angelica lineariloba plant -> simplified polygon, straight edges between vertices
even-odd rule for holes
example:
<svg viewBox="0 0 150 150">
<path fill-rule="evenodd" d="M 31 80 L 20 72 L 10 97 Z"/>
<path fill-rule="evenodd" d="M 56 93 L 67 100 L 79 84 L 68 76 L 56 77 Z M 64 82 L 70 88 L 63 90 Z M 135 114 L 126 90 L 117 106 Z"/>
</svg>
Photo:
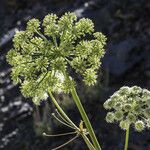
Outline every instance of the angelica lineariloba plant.
<svg viewBox="0 0 150 150">
<path fill-rule="evenodd" d="M 150 91 L 146 90 L 148 89 L 143 89 L 137 86 L 129 87 L 124 86 L 124 87 L 121 88 L 110 97 L 104 104 L 104 108 L 108 110 L 110 110 L 111 111 L 107 113 L 106 120 L 109 124 L 110 123 L 118 122 L 121 129 L 126 130 L 126 136 L 124 150 L 126 150 L 128 149 L 129 131 L 130 127 L 133 125 L 136 131 L 140 132 L 144 130 L 146 128 L 150 128 Z"/>
<path fill-rule="evenodd" d="M 27 24 L 26 31 L 17 31 L 13 39 L 13 43 L 14 47 L 8 52 L 7 58 L 8 62 L 13 66 L 11 76 L 14 82 L 21 84 L 21 90 L 22 94 L 26 97 L 32 97 L 33 102 L 37 105 L 43 100 L 50 96 L 55 105 L 59 112 L 62 116 L 65 121 L 68 121 L 73 128 L 79 131 L 82 136 L 90 149 L 101 150 L 101 148 L 98 142 L 90 122 L 87 116 L 75 89 L 76 85 L 75 79 L 69 73 L 68 68 L 72 68 L 76 73 L 80 74 L 83 78 L 84 83 L 88 86 L 96 84 L 97 78 L 97 71 L 100 67 L 101 63 L 100 59 L 104 56 L 105 52 L 104 47 L 106 43 L 106 37 L 102 33 L 98 32 L 94 32 L 94 26 L 93 22 L 89 19 L 82 18 L 78 22 L 75 13 L 65 13 L 60 19 L 54 14 L 49 14 L 44 18 L 42 23 L 37 19 L 31 19 Z M 61 93 L 59 92 L 71 93 L 74 100 L 78 108 L 86 127 L 87 132 L 90 136 L 90 141 L 87 137 L 82 130 L 75 125 L 65 113 L 59 105 L 53 95 L 53 93 Z M 87 40 L 86 37 L 88 34 L 91 38 L 91 40 Z"/>
</svg>

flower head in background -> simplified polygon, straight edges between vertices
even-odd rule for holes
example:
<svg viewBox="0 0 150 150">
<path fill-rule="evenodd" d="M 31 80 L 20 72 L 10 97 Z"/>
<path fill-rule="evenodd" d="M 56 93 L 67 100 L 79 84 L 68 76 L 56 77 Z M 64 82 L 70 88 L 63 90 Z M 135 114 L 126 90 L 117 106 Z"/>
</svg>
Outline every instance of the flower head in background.
<svg viewBox="0 0 150 150">
<path fill-rule="evenodd" d="M 109 123 L 119 122 L 120 127 L 125 130 L 126 130 L 132 125 L 134 126 L 135 130 L 139 131 L 139 132 L 144 130 L 145 127 L 150 128 L 150 91 L 146 90 L 148 89 L 143 89 L 137 86 L 129 87 L 124 86 L 114 93 L 104 104 L 104 108 L 110 111 L 107 113 L 106 120 Z"/>
<path fill-rule="evenodd" d="M 65 13 L 62 17 L 58 18 L 56 14 L 49 14 L 44 18 L 42 23 L 37 19 L 32 19 L 28 21 L 27 26 L 25 31 L 17 31 L 13 39 L 13 43 L 14 47 L 8 53 L 7 58 L 8 62 L 13 66 L 11 75 L 13 80 L 16 84 L 19 83 L 21 84 L 21 90 L 24 96 L 28 97 L 32 97 L 34 102 L 37 104 L 39 104 L 41 100 L 47 98 L 46 94 L 49 89 L 53 92 L 62 92 L 69 93 L 72 87 L 75 83 L 74 79 L 70 76 L 68 67 L 73 69 L 75 72 L 80 74 L 83 78 L 84 83 L 89 86 L 95 84 L 97 79 L 97 72 L 101 64 L 100 59 L 104 56 L 105 52 L 104 48 L 106 40 L 106 37 L 102 33 L 98 32 L 94 32 L 94 26 L 93 22 L 89 19 L 83 18 L 78 21 L 76 15 L 73 13 Z M 88 35 L 90 38 L 88 41 L 86 38 Z"/>
</svg>

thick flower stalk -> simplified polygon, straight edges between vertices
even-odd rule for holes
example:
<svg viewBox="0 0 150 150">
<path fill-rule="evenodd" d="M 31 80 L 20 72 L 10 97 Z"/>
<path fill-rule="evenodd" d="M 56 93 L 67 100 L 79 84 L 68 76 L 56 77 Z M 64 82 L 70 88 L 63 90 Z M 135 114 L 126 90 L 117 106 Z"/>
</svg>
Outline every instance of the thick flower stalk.
<svg viewBox="0 0 150 150">
<path fill-rule="evenodd" d="M 110 111 L 107 113 L 106 120 L 109 124 L 110 123 L 118 122 L 121 129 L 126 130 L 126 137 L 125 150 L 127 150 L 128 144 L 129 133 L 129 129 L 132 125 L 134 127 L 136 131 L 140 132 L 144 130 L 146 128 L 150 128 L 150 91 L 146 90 L 148 89 L 143 89 L 137 86 L 129 87 L 124 86 L 124 87 L 121 88 L 110 97 L 104 104 L 104 108 Z"/>
<path fill-rule="evenodd" d="M 90 123 L 75 90 L 76 82 L 69 72 L 71 69 L 81 76 L 82 76 L 85 84 L 89 86 L 95 84 L 97 79 L 97 72 L 101 64 L 100 59 L 104 56 L 105 52 L 104 47 L 106 43 L 106 37 L 102 33 L 98 32 L 94 32 L 94 26 L 93 22 L 89 19 L 83 18 L 78 21 L 76 15 L 73 13 L 66 13 L 60 19 L 54 14 L 47 14 L 41 23 L 38 19 L 31 19 L 27 24 L 26 31 L 17 31 L 13 39 L 13 43 L 14 47 L 8 52 L 7 59 L 9 63 L 13 66 L 11 76 L 15 84 L 20 83 L 21 89 L 22 94 L 26 97 L 32 97 L 33 102 L 38 105 L 39 105 L 42 100 L 47 99 L 49 93 L 58 93 L 62 92 L 67 93 L 71 93 L 76 103 L 84 121 L 88 130 L 94 145 L 97 150 L 101 149 L 100 148 Z M 90 38 L 86 39 L 87 35 Z"/>
</svg>

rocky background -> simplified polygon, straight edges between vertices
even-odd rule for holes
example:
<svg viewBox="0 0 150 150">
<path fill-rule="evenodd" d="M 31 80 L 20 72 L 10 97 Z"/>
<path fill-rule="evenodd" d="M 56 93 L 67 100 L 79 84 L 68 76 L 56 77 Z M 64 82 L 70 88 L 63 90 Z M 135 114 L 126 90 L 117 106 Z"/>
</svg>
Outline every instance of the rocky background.
<svg viewBox="0 0 150 150">
<path fill-rule="evenodd" d="M 93 20 L 96 26 L 96 31 L 101 31 L 108 37 L 107 46 L 107 52 L 105 56 L 101 70 L 99 72 L 99 79 L 98 83 L 95 87 L 87 88 L 81 84 L 78 88 L 80 96 L 100 142 L 104 150 L 122 150 L 124 141 L 124 133 L 116 124 L 107 124 L 104 118 L 106 113 L 102 106 L 103 102 L 115 91 L 124 85 L 132 86 L 133 85 L 137 85 L 146 88 L 150 90 L 150 9 L 150 1 L 146 0 L 90 0 L 92 1 L 84 0 L 0 0 L 0 149 L 5 150 L 49 150 L 61 144 L 72 137 L 54 138 L 43 137 L 42 134 L 44 132 L 57 134 L 70 131 L 71 130 L 60 124 L 50 116 L 55 109 L 50 100 L 39 107 L 35 107 L 32 103 L 30 99 L 23 98 L 19 90 L 19 86 L 14 86 L 10 78 L 11 67 L 7 63 L 5 57 L 8 50 L 13 46 L 11 41 L 16 29 L 20 30 L 25 28 L 25 25 L 28 20 L 34 17 L 41 19 L 48 13 L 56 13 L 60 16 L 67 11 L 75 12 L 79 18 L 83 17 L 87 17 Z M 140 134 L 135 132 L 133 127 L 131 131 L 130 136 L 129 150 L 150 150 L 150 131 L 146 131 Z M 65 95 L 57 95 L 63 108 L 67 111 L 71 118 L 79 125 L 80 119 L 79 114 L 73 102 Z M 87 148 L 82 139 L 79 138 L 62 149 L 65 150 L 86 150 Z"/>
</svg>

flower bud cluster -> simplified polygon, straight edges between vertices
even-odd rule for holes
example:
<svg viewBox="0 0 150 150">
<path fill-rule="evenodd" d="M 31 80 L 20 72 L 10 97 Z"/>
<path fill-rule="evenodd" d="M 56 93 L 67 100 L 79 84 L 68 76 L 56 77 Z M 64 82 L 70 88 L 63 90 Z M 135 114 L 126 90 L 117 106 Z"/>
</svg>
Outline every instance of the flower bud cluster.
<svg viewBox="0 0 150 150">
<path fill-rule="evenodd" d="M 75 72 L 80 74 L 83 78 L 84 83 L 89 86 L 95 84 L 97 80 L 97 72 L 101 64 L 100 60 L 104 55 L 105 52 L 104 47 L 106 43 L 106 37 L 102 33 L 98 32 L 94 33 L 94 26 L 93 22 L 89 19 L 83 18 L 78 21 L 76 15 L 73 13 L 65 13 L 62 17 L 58 18 L 56 14 L 47 14 L 41 23 L 38 19 L 32 19 L 28 21 L 27 26 L 25 31 L 17 31 L 13 39 L 13 43 L 14 47 L 8 53 L 7 57 L 7 61 L 13 66 L 11 75 L 13 80 L 16 84 L 19 83 L 21 84 L 21 90 L 24 96 L 28 97 L 32 97 L 34 102 L 38 105 L 42 99 L 46 98 L 46 93 L 50 90 L 53 92 L 62 92 L 69 93 L 72 88 L 75 84 L 74 79 L 70 76 L 69 71 L 72 68 Z M 86 39 L 87 34 L 91 38 L 87 41 Z"/>
<path fill-rule="evenodd" d="M 127 130 L 131 124 L 132 125 L 133 125 L 136 130 L 140 132 L 140 131 L 144 130 L 145 127 L 150 128 L 150 91 L 146 90 L 148 89 L 143 89 L 137 86 L 129 87 L 125 86 L 123 87 L 122 87 L 111 96 L 104 104 L 104 108 L 109 111 L 106 116 L 106 120 L 109 124 L 110 123 L 118 122 L 121 128 L 125 130 Z"/>
</svg>

